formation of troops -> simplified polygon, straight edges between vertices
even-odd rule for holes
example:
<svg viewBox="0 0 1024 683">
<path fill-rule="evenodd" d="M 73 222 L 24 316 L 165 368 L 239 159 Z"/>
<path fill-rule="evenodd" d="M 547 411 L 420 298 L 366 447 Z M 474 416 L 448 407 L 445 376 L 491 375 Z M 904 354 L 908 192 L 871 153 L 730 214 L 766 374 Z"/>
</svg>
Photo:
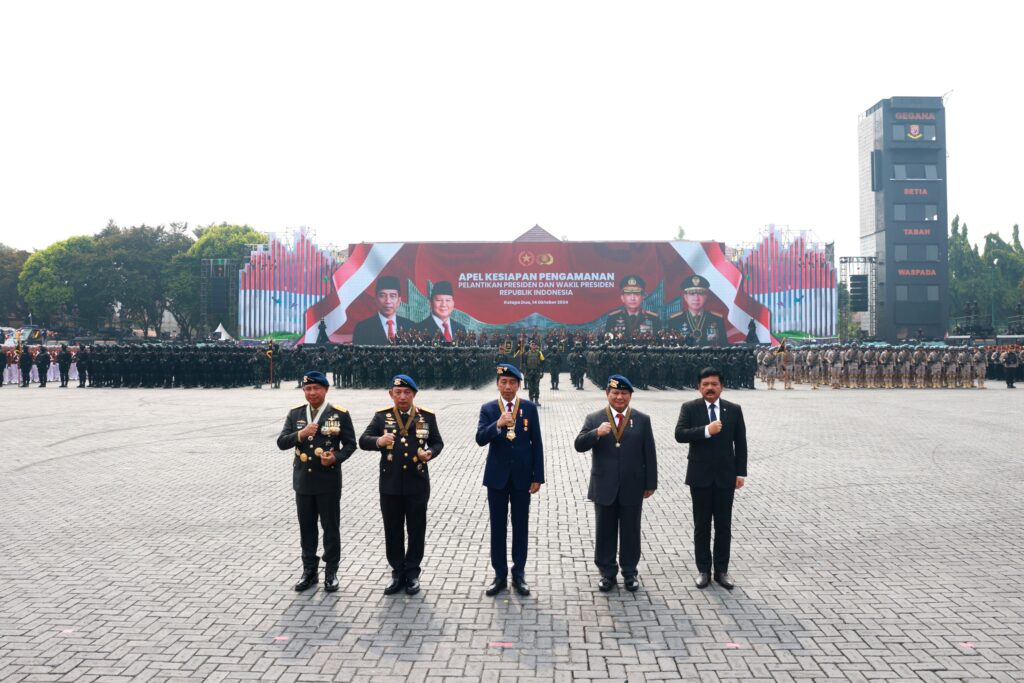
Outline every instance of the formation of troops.
<svg viewBox="0 0 1024 683">
<path fill-rule="evenodd" d="M 629 374 L 637 389 L 676 389 L 696 387 L 698 369 L 709 366 L 720 368 L 729 387 L 753 389 L 756 377 L 771 389 L 802 384 L 816 388 L 984 388 L 986 380 L 1003 381 L 1012 388 L 1024 353 L 1020 345 L 962 346 L 859 344 L 816 346 L 764 346 L 696 347 L 668 344 L 604 341 L 591 335 L 574 335 L 556 332 L 545 336 L 493 338 L 494 346 L 420 345 L 354 346 L 350 345 L 244 346 L 226 342 L 205 344 L 121 344 L 30 346 L 9 347 L 0 356 L 0 384 L 46 387 L 49 382 L 62 386 L 125 388 L 214 388 L 299 386 L 304 367 L 323 367 L 336 388 L 374 388 L 403 369 L 418 378 L 419 384 L 431 388 L 477 388 L 489 382 L 489 370 L 495 363 L 512 362 L 522 368 L 530 400 L 539 402 L 543 376 L 549 377 L 548 390 L 559 391 L 563 374 L 574 389 L 582 390 L 588 378 L 598 387 L 613 370 Z"/>
<path fill-rule="evenodd" d="M 792 389 L 795 384 L 808 384 L 813 390 L 820 387 L 874 389 L 976 388 L 984 389 L 986 380 L 1003 380 L 1009 388 L 1014 388 L 1022 351 L 1020 344 L 988 347 L 960 346 L 859 344 L 823 346 L 791 347 L 785 344 L 779 347 L 757 349 L 756 356 L 759 377 L 772 391 L 778 381 L 784 389 Z"/>
<path fill-rule="evenodd" d="M 530 399 L 539 403 L 545 375 L 549 390 L 562 390 L 561 379 L 566 374 L 572 387 L 582 391 L 588 378 L 598 387 L 613 369 L 632 373 L 638 389 L 695 387 L 698 369 L 712 364 L 721 368 L 730 387 L 753 388 L 756 364 L 751 347 L 693 347 L 595 341 L 586 336 L 553 335 L 495 339 L 494 346 L 422 345 L 356 346 L 349 345 L 243 346 L 228 342 L 201 344 L 103 344 L 53 347 L 29 346 L 11 348 L 1 357 L 0 377 L 25 387 L 59 380 L 61 386 L 125 388 L 218 388 L 299 386 L 306 367 L 322 367 L 335 388 L 375 388 L 402 370 L 416 377 L 419 385 L 436 389 L 475 389 L 490 382 L 490 371 L 496 362 L 517 363 L 524 375 L 524 385 Z"/>
</svg>

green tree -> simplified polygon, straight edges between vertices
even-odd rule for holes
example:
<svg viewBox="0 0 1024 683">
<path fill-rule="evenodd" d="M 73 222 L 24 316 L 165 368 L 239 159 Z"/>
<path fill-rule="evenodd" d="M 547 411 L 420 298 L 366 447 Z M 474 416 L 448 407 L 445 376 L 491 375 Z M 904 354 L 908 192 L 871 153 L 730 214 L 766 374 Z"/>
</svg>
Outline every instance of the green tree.
<svg viewBox="0 0 1024 683">
<path fill-rule="evenodd" d="M 187 339 L 191 338 L 197 329 L 200 321 L 200 290 L 201 286 L 200 275 L 200 259 L 183 252 L 175 256 L 167 266 L 164 275 L 167 286 L 167 306 L 181 330 L 181 336 Z"/>
<path fill-rule="evenodd" d="M 252 244 L 265 244 L 268 240 L 267 235 L 258 231 L 247 225 L 233 225 L 225 223 L 196 228 L 193 232 L 197 239 L 188 251 L 188 255 L 201 259 L 226 259 L 230 258 L 243 260 L 249 259 Z"/>
<path fill-rule="evenodd" d="M 103 286 L 102 259 L 96 239 L 88 236 L 78 236 L 57 242 L 30 255 L 26 260 L 18 277 L 18 290 L 35 322 L 53 326 L 70 323 L 69 318 L 77 317 L 82 325 L 88 326 L 107 315 L 113 303 L 112 291 Z"/>
<path fill-rule="evenodd" d="M 985 235 L 982 249 L 970 242 L 967 223 L 961 223 L 958 215 L 953 220 L 950 227 L 948 258 L 950 274 L 950 313 L 953 318 L 965 316 L 967 303 L 976 301 L 985 320 L 994 311 L 996 323 L 1006 320 L 1013 312 L 1014 306 L 1024 300 L 1024 249 L 1021 245 L 1018 225 L 1014 225 L 1012 241 L 1006 242 L 997 232 Z"/>
<path fill-rule="evenodd" d="M 24 301 L 18 291 L 18 278 L 22 268 L 30 254 L 26 251 L 16 249 L 0 243 L 0 324 L 7 324 L 14 321 L 23 319 L 27 313 Z"/>
<path fill-rule="evenodd" d="M 112 222 L 97 236 L 98 245 L 103 256 L 103 261 L 99 274 L 128 318 L 146 334 L 151 329 L 159 336 L 164 314 L 168 307 L 167 269 L 177 255 L 185 253 L 193 244 L 186 232 L 185 224 L 172 224 L 168 226 L 140 226 L 120 228 Z"/>
</svg>

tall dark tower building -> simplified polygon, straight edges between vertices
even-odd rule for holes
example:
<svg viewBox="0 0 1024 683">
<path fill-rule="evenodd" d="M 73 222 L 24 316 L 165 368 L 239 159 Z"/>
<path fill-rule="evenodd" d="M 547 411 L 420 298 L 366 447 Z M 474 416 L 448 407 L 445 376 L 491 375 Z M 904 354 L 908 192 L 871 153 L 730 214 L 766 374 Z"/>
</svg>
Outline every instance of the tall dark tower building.
<svg viewBox="0 0 1024 683">
<path fill-rule="evenodd" d="M 874 285 L 874 336 L 892 342 L 910 337 L 942 338 L 947 330 L 948 306 L 947 216 L 945 113 L 942 97 L 894 97 L 879 102 L 866 111 L 859 122 L 859 155 L 861 256 L 876 257 L 877 267 Z"/>
</svg>

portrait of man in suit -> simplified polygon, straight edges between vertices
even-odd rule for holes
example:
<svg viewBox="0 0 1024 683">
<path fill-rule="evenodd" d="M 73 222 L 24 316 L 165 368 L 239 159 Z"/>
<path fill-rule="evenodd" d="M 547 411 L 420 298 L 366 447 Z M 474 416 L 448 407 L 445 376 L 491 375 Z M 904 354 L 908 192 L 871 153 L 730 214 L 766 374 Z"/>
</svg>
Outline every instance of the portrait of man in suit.
<svg viewBox="0 0 1024 683">
<path fill-rule="evenodd" d="M 694 524 L 694 551 L 698 574 L 695 583 L 698 588 L 706 588 L 709 584 L 712 571 L 716 582 L 730 591 L 735 585 L 729 573 L 731 538 L 731 515 L 736 490 L 743 488 L 747 472 L 747 448 L 745 424 L 740 406 L 720 398 L 723 388 L 721 371 L 708 367 L 700 371 L 698 389 L 702 397 L 682 404 L 675 431 L 676 442 L 689 444 L 685 484 L 690 487 Z M 712 522 L 714 526 L 714 545 L 711 549 Z"/>
<path fill-rule="evenodd" d="M 430 295 L 429 302 L 431 311 L 430 315 L 416 325 L 418 329 L 428 332 L 432 338 L 439 335 L 443 338 L 445 343 L 452 343 L 453 339 L 461 332 L 465 332 L 465 326 L 450 318 L 455 309 L 454 295 L 451 283 L 447 281 L 441 281 L 434 284 Z"/>
<path fill-rule="evenodd" d="M 588 496 L 595 506 L 596 527 L 594 560 L 601 576 L 597 586 L 601 592 L 609 592 L 617 583 L 617 575 L 620 569 L 626 589 L 632 593 L 639 588 L 638 565 L 641 554 L 641 517 L 643 500 L 652 496 L 657 487 L 657 458 L 653 432 L 649 416 L 632 408 L 633 384 L 623 375 L 611 375 L 606 382 L 607 406 L 587 416 L 574 444 L 576 452 L 592 451 L 592 465 Z"/>
<path fill-rule="evenodd" d="M 375 293 L 378 310 L 376 314 L 359 322 L 356 326 L 353 335 L 353 345 L 387 345 L 395 343 L 399 334 L 413 329 L 413 324 L 409 319 L 396 315 L 402 301 L 400 285 L 397 276 L 382 276 L 376 282 Z"/>
</svg>

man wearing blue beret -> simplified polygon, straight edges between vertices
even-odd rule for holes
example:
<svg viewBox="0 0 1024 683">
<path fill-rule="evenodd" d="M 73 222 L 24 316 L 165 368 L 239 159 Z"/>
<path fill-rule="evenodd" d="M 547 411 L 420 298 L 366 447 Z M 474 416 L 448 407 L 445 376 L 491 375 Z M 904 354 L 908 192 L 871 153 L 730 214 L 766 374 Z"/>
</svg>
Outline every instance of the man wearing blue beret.
<svg viewBox="0 0 1024 683">
<path fill-rule="evenodd" d="M 609 592 L 617 583 L 617 574 L 620 569 L 626 589 L 631 592 L 639 589 L 638 564 L 641 554 L 641 517 L 643 500 L 650 497 L 657 488 L 657 461 L 654 437 L 649 416 L 630 407 L 634 385 L 623 375 L 611 375 L 606 382 L 607 406 L 588 415 L 574 445 L 578 452 L 592 451 L 592 467 L 587 498 L 595 503 L 596 530 L 594 559 L 601 576 L 597 587 L 603 592 Z M 617 564 L 616 559 L 617 545 L 619 550 Z"/>
<path fill-rule="evenodd" d="M 392 595 L 404 589 L 407 595 L 414 595 L 420 591 L 421 562 L 424 556 L 427 506 L 430 493 L 428 463 L 439 456 L 444 445 L 433 412 L 413 403 L 419 387 L 409 375 L 399 374 L 392 378 L 388 392 L 394 404 L 377 411 L 359 439 L 360 449 L 380 452 L 379 494 L 384 527 L 387 559 L 392 569 L 392 578 L 384 590 L 385 595 Z M 404 535 L 408 528 L 408 546 Z"/>
<path fill-rule="evenodd" d="M 510 506 L 512 523 L 512 583 L 517 593 L 524 596 L 531 594 L 524 576 L 528 547 L 528 519 L 531 495 L 537 493 L 544 482 L 543 446 L 538 411 L 532 402 L 517 397 L 524 375 L 515 367 L 504 363 L 497 366 L 498 400 L 484 403 L 480 411 L 476 439 L 477 445 L 488 447 L 483 483 L 487 490 L 490 519 L 490 554 L 495 577 L 485 592 L 489 596 L 495 596 L 507 587 L 508 568 L 507 557 L 507 531 Z"/>
<path fill-rule="evenodd" d="M 326 375 L 317 371 L 308 371 L 303 377 L 302 384 L 306 402 L 290 410 L 276 444 L 281 450 L 293 449 L 292 471 L 302 550 L 303 574 L 293 589 L 302 592 L 318 582 L 318 520 L 323 529 L 323 558 L 325 565 L 325 591 L 332 592 L 339 589 L 337 574 L 340 557 L 340 500 L 342 484 L 341 463 L 348 459 L 357 447 L 351 415 L 342 406 L 329 404 L 325 401 L 329 385 Z"/>
</svg>

